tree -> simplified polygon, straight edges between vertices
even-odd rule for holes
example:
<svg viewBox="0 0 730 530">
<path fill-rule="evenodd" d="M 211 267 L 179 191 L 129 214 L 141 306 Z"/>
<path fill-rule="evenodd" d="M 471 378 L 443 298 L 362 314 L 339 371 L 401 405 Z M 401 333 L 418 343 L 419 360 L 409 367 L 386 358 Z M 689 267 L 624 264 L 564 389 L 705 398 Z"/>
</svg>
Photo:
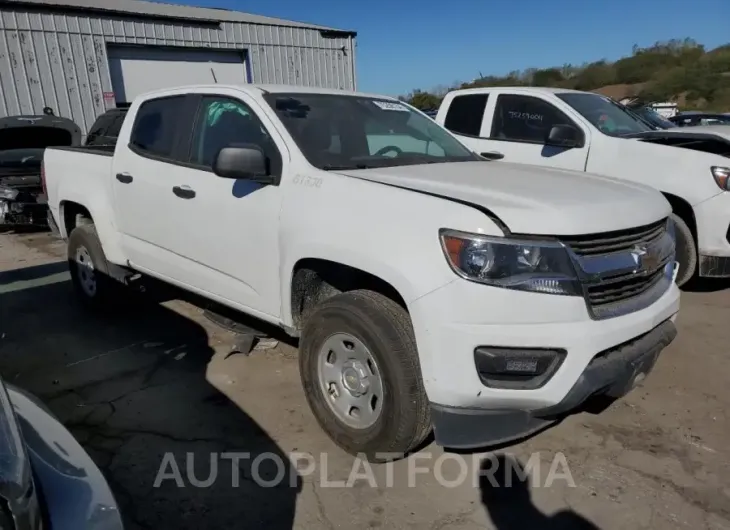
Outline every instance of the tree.
<svg viewBox="0 0 730 530">
<path fill-rule="evenodd" d="M 602 60 L 588 65 L 575 75 L 574 80 L 574 87 L 579 90 L 590 90 L 617 83 L 616 71 L 613 64 Z"/>
<path fill-rule="evenodd" d="M 565 78 L 560 68 L 549 68 L 535 71 L 532 76 L 531 84 L 535 86 L 553 86 L 565 80 Z"/>
<path fill-rule="evenodd" d="M 432 93 L 420 90 L 415 90 L 404 99 L 411 105 L 421 110 L 429 110 L 438 108 L 442 98 Z"/>
</svg>

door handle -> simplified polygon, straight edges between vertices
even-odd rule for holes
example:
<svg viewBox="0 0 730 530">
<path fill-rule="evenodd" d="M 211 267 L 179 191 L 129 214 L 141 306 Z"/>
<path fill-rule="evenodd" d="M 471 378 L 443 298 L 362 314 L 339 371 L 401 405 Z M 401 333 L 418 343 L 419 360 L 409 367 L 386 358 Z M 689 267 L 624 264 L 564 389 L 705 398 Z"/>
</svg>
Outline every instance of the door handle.
<svg viewBox="0 0 730 530">
<path fill-rule="evenodd" d="M 496 151 L 492 151 L 488 152 L 484 152 L 480 153 L 481 156 L 490 160 L 498 160 L 503 159 L 505 155 L 503 153 Z"/>
<path fill-rule="evenodd" d="M 197 193 L 193 189 L 188 186 L 176 186 L 172 188 L 174 194 L 179 197 L 185 199 L 191 199 L 195 197 Z"/>
<path fill-rule="evenodd" d="M 127 173 L 117 173 L 116 175 L 116 179 L 120 182 L 126 184 L 130 184 L 133 180 L 133 176 Z"/>
</svg>

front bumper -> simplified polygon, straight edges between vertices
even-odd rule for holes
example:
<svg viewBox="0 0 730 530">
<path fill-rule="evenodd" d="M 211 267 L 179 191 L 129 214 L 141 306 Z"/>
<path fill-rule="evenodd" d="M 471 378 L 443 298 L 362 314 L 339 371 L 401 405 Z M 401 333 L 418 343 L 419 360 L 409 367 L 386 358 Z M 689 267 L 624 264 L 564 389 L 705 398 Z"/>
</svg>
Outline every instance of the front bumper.
<svg viewBox="0 0 730 530">
<path fill-rule="evenodd" d="M 502 443 L 528 435 L 543 428 L 576 410 L 591 397 L 602 396 L 617 398 L 624 396 L 651 371 L 660 353 L 676 337 L 676 328 L 672 320 L 667 320 L 646 334 L 619 346 L 600 353 L 594 357 L 564 398 L 557 404 L 543 408 L 531 410 L 497 410 L 469 409 L 432 405 L 432 419 L 437 443 L 445 447 L 469 449 Z"/>
<path fill-rule="evenodd" d="M 644 309 L 612 318 L 593 320 L 589 316 L 583 297 L 549 295 L 482 286 L 460 279 L 456 280 L 422 297 L 409 305 L 414 328 L 425 389 L 430 401 L 443 406 L 491 410 L 505 409 L 530 410 L 552 406 L 562 401 L 594 357 L 599 353 L 640 337 L 675 315 L 679 309 L 679 290 L 673 282 L 655 302 Z M 485 346 L 508 348 L 541 348 L 565 351 L 565 360 L 547 382 L 538 388 L 529 390 L 486 387 L 482 382 L 475 366 L 474 349 Z"/>
</svg>

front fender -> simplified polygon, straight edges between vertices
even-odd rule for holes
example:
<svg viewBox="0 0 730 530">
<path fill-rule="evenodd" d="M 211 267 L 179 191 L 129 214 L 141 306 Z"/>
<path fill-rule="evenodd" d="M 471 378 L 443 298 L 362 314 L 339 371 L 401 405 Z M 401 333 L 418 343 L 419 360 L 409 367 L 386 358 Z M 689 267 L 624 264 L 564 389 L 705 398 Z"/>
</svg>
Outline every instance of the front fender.
<svg viewBox="0 0 730 530">
<path fill-rule="evenodd" d="M 325 260 L 364 271 L 383 280 L 396 289 L 407 305 L 428 293 L 445 285 L 457 278 L 449 266 L 440 244 L 439 229 L 446 228 L 488 234 L 503 233 L 481 210 L 450 200 L 396 187 L 337 174 L 322 172 L 317 175 L 321 180 L 320 186 L 312 187 L 290 184 L 286 189 L 280 222 L 280 268 L 282 323 L 287 326 L 293 326 L 291 302 L 292 277 L 295 266 L 300 260 L 309 258 Z"/>
</svg>

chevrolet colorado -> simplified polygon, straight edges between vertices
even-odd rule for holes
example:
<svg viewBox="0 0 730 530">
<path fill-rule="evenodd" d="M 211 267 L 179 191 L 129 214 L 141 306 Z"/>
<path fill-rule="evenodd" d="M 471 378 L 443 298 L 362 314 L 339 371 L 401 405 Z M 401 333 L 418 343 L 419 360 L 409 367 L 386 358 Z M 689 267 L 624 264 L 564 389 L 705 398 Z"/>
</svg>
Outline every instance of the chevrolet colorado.
<svg viewBox="0 0 730 530">
<path fill-rule="evenodd" d="M 463 146 L 451 133 L 408 105 L 384 96 L 301 87 L 212 85 L 171 89 L 142 95 L 133 102 L 121 126 L 114 150 L 89 148 L 48 148 L 43 163 L 50 208 L 68 245 L 68 257 L 76 292 L 92 306 L 114 306 L 121 286 L 148 275 L 282 328 L 299 340 L 299 366 L 306 397 L 321 427 L 345 450 L 379 461 L 414 450 L 434 428 L 436 442 L 449 447 L 478 447 L 511 440 L 537 430 L 575 410 L 594 394 L 620 397 L 651 370 L 661 350 L 675 337 L 674 320 L 679 309 L 670 203 L 658 192 L 648 187 L 570 171 L 490 162 Z"/>
</svg>

